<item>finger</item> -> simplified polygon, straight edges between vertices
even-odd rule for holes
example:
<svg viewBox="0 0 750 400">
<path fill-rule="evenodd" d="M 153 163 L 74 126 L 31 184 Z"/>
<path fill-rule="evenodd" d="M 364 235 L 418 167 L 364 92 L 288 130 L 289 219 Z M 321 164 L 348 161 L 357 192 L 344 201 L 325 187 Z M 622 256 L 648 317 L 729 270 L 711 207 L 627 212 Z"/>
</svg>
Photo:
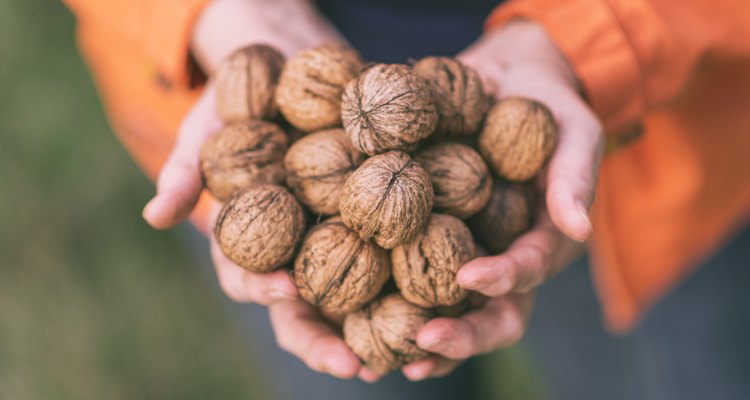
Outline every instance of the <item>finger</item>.
<svg viewBox="0 0 750 400">
<path fill-rule="evenodd" d="M 183 122 L 175 145 L 160 173 L 157 182 L 157 193 L 144 208 L 143 217 L 153 227 L 159 229 L 165 229 L 173 226 L 187 218 L 197 202 L 203 187 L 203 183 L 199 166 L 199 158 L 201 146 L 208 137 L 216 133 L 223 125 L 216 112 L 215 96 L 209 86 Z"/>
<path fill-rule="evenodd" d="M 582 242 L 588 239 L 592 231 L 588 210 L 593 200 L 596 182 L 603 151 L 603 141 L 602 128 L 594 116 L 586 109 L 573 114 L 560 116 L 559 137 L 557 148 L 550 160 L 547 175 L 546 203 L 552 220 L 557 227 L 570 238 Z M 586 106 L 581 105 L 581 110 Z"/>
<path fill-rule="evenodd" d="M 464 360 L 453 360 L 438 356 L 431 356 L 429 358 L 411 363 L 403 367 L 402 371 L 407 378 L 412 381 L 418 381 L 430 378 L 435 378 L 444 376 L 450 373 L 458 367 Z"/>
<path fill-rule="evenodd" d="M 340 378 L 353 378 L 360 371 L 360 362 L 345 343 L 310 305 L 298 300 L 274 303 L 269 307 L 271 320 L 278 344 L 282 349 L 291 353 L 299 358 L 310 368 L 318 372 L 327 373 Z"/>
<path fill-rule="evenodd" d="M 476 291 L 491 297 L 501 296 L 513 292 L 525 293 L 537 287 L 569 261 L 573 258 L 572 251 L 566 247 L 580 247 L 581 245 L 568 239 L 562 235 L 552 223 L 545 211 L 541 209 L 535 225 L 532 229 L 515 240 L 506 252 L 493 256 L 476 258 L 460 268 L 456 278 L 459 285 L 466 289 Z"/>
<path fill-rule="evenodd" d="M 212 237 L 211 242 L 211 253 L 215 266 L 219 283 L 222 289 L 229 298 L 237 302 L 254 302 L 264 305 L 268 305 L 277 301 L 295 299 L 298 293 L 297 289 L 286 270 L 282 269 L 263 274 L 253 273 L 240 267 L 227 258 L 221 251 L 218 245 Z"/>
<path fill-rule="evenodd" d="M 494 298 L 483 308 L 456 319 L 442 318 L 433 319 L 424 326 L 417 335 L 417 345 L 426 350 L 454 360 L 460 360 L 515 344 L 524 334 L 534 295 L 528 294 L 515 294 L 507 296 Z"/>
<path fill-rule="evenodd" d="M 381 376 L 371 370 L 370 369 L 363 366 L 360 369 L 358 376 L 360 379 L 368 383 L 374 383 L 378 381 L 381 377 Z"/>
</svg>

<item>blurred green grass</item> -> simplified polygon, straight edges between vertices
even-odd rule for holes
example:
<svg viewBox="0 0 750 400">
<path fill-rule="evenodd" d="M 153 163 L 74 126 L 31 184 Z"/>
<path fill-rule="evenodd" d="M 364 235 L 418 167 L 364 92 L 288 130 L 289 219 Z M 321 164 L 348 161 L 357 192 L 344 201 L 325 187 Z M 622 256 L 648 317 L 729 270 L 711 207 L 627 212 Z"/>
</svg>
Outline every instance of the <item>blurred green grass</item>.
<svg viewBox="0 0 750 400">
<path fill-rule="evenodd" d="M 53 399 L 270 398 L 258 365 L 252 365 L 244 338 L 226 314 L 226 309 L 186 247 L 174 232 L 162 233 L 151 230 L 141 220 L 140 211 L 153 189 L 112 136 L 86 69 L 77 52 L 74 39 L 74 19 L 61 3 L 41 0 L 1 0 L 0 5 L 0 131 L 0 183 L 0 399 Z M 518 348 L 482 358 L 487 398 L 532 399 L 541 396 L 522 350 Z"/>
</svg>

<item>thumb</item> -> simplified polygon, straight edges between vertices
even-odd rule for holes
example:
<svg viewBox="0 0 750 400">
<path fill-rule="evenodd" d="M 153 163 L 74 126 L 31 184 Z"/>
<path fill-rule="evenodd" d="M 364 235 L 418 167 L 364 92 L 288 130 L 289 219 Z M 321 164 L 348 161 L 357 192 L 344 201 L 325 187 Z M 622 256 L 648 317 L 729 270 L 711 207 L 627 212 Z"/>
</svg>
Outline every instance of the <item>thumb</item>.
<svg viewBox="0 0 750 400">
<path fill-rule="evenodd" d="M 204 187 L 199 165 L 199 160 L 201 147 L 205 140 L 222 128 L 223 124 L 217 114 L 214 93 L 210 84 L 193 108 L 184 119 L 175 145 L 160 173 L 157 182 L 157 193 L 144 208 L 143 217 L 151 226 L 157 229 L 167 229 L 179 223 L 188 217 L 195 206 Z"/>
</svg>

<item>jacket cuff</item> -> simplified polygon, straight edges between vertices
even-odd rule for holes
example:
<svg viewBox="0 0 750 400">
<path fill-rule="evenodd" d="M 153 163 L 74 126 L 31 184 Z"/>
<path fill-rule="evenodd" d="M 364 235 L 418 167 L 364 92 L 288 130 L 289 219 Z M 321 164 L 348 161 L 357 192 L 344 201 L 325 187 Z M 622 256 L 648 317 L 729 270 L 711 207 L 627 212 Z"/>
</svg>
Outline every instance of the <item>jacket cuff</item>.
<svg viewBox="0 0 750 400">
<path fill-rule="evenodd" d="M 615 131 L 634 124 L 644 112 L 646 103 L 644 85 L 637 54 L 613 10 L 605 0 L 512 0 L 496 8 L 486 21 L 485 30 L 495 29 L 514 18 L 526 18 L 540 23 L 568 59 L 581 82 L 592 107 L 602 120 L 607 131 Z"/>
<path fill-rule="evenodd" d="M 169 87 L 174 85 L 189 86 L 194 67 L 190 57 L 190 42 L 194 24 L 203 9 L 211 0 L 154 0 L 153 4 L 146 22 L 146 31 L 143 36 L 145 53 L 152 61 L 156 67 L 160 84 Z"/>
</svg>

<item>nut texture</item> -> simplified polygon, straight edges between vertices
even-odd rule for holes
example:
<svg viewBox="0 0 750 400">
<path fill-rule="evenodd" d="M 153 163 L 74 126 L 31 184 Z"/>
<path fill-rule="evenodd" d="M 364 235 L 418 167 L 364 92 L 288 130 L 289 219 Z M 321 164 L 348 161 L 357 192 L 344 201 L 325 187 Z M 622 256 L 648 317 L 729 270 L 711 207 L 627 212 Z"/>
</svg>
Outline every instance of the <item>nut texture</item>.
<svg viewBox="0 0 750 400">
<path fill-rule="evenodd" d="M 479 153 L 470 147 L 462 144 L 454 143 L 438 143 L 422 150 L 417 153 L 414 158 L 429 174 L 435 193 L 434 206 L 435 210 L 450 214 L 462 219 L 467 218 L 481 210 L 489 201 L 492 185 L 492 179 L 489 169 Z"/>
<path fill-rule="evenodd" d="M 232 122 L 253 119 L 272 119 L 276 117 L 278 112 L 274 99 L 275 91 L 284 62 L 284 56 L 274 48 L 266 45 L 252 45 L 240 49 L 231 54 L 219 67 L 215 75 L 217 107 L 220 117 L 226 122 Z"/>
<path fill-rule="evenodd" d="M 506 179 L 513 181 L 524 181 L 533 177 L 540 169 L 547 158 L 553 150 L 557 139 L 557 128 L 553 116 L 546 106 L 536 101 L 519 97 L 510 97 L 499 102 L 488 113 L 484 128 L 479 136 L 479 149 L 495 173 Z"/>
<path fill-rule="evenodd" d="M 472 135 L 478 132 L 483 119 L 489 107 L 489 97 L 485 94 L 481 80 L 477 72 L 454 58 L 444 57 L 427 57 L 414 64 L 413 71 L 430 82 L 439 116 L 439 121 L 436 130 L 436 134 L 461 136 Z"/>
<path fill-rule="evenodd" d="M 302 247 L 296 259 L 293 277 L 302 298 L 319 308 L 324 315 L 337 319 L 361 307 L 375 298 L 384 284 L 390 276 L 390 263 L 387 252 L 371 243 L 360 240 L 357 234 L 344 225 L 339 217 L 334 217 L 312 228 L 304 240 Z"/>
<path fill-rule="evenodd" d="M 393 151 L 369 158 L 347 179 L 341 196 L 340 211 L 344 223 L 359 234 L 363 240 L 372 239 L 383 248 L 390 249 L 413 238 L 426 224 L 433 205 L 433 189 L 427 172 L 405 153 L 397 151 Z"/>
<path fill-rule="evenodd" d="M 287 185 L 302 203 L 308 206 L 314 213 L 329 215 L 338 213 L 339 204 L 345 181 L 364 160 L 364 155 L 356 150 L 351 144 L 348 135 L 341 129 L 332 129 L 318 132 L 304 136 L 290 147 L 284 159 Z"/>
<path fill-rule="evenodd" d="M 238 122 L 228 126 L 205 142 L 201 150 L 200 159 L 200 168 L 208 189 L 219 201 L 227 201 L 232 195 L 238 191 L 259 183 L 281 183 L 284 179 L 283 159 L 287 146 L 287 138 L 284 132 L 275 124 L 257 120 Z"/>
<path fill-rule="evenodd" d="M 400 294 L 391 294 L 376 300 L 364 308 L 351 314 L 344 319 L 343 330 L 345 342 L 363 362 L 365 366 L 379 375 L 383 375 L 403 365 L 428 357 L 429 353 L 419 348 L 416 344 L 416 337 L 419 329 L 433 317 L 433 313 L 407 302 Z"/>
<path fill-rule="evenodd" d="M 468 220 L 469 225 L 477 240 L 481 244 L 492 254 L 497 254 L 505 251 L 512 241 L 531 227 L 536 210 L 536 192 L 534 186 L 529 183 L 512 183 L 496 180 L 487 207 Z"/>
<path fill-rule="evenodd" d="M 409 302 L 424 307 L 450 306 L 458 303 L 466 297 L 466 291 L 456 283 L 456 273 L 467 262 L 476 257 L 476 251 L 471 233 L 462 221 L 450 215 L 432 214 L 425 231 L 420 233 L 411 241 L 394 248 L 391 254 L 394 279 L 402 294 Z"/>
<path fill-rule="evenodd" d="M 432 135 L 437 125 L 438 115 L 429 84 L 426 80 L 413 72 L 406 65 L 392 64 L 378 64 L 366 70 L 355 80 L 348 83 L 342 99 L 342 122 L 355 147 L 369 155 L 379 154 L 389 150 L 405 150 L 409 145 L 414 144 Z"/>
<path fill-rule="evenodd" d="M 329 44 L 303 51 L 289 59 L 282 71 L 276 93 L 276 100 L 279 108 L 284 117 L 294 126 L 304 131 L 314 131 L 341 125 L 341 98 L 346 84 L 355 78 L 362 68 L 362 61 L 359 56 L 354 50 L 339 44 Z"/>
<path fill-rule="evenodd" d="M 214 230 L 215 239 L 223 253 L 236 264 L 252 272 L 261 273 L 269 272 L 285 264 L 292 259 L 295 249 L 305 231 L 305 216 L 301 207 L 290 192 L 280 186 L 265 184 L 256 186 L 239 193 L 226 203 L 218 216 Z"/>
</svg>

